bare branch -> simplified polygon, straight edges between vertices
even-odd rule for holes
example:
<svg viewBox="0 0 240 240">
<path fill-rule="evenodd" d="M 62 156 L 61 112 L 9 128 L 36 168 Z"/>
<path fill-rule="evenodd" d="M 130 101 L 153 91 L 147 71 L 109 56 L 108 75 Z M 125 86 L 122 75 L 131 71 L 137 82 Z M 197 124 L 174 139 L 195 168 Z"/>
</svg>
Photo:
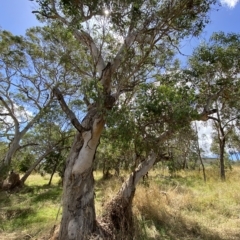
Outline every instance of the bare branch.
<svg viewBox="0 0 240 240">
<path fill-rule="evenodd" d="M 239 116 L 235 116 L 237 117 L 232 118 L 225 123 L 223 127 L 224 128 L 231 122 L 239 118 Z"/>
<path fill-rule="evenodd" d="M 9 107 L 7 103 L 3 98 L 3 97 L 0 96 L 0 101 L 2 101 L 3 105 L 7 110 L 9 112 L 9 116 L 13 119 L 15 127 L 15 134 L 18 134 L 19 132 L 19 122 L 15 115 L 14 114 L 14 113 Z"/>
<path fill-rule="evenodd" d="M 50 105 L 53 100 L 53 97 L 51 97 L 48 102 L 35 116 L 24 128 L 21 132 L 21 136 L 25 135 L 26 132 L 39 120 L 42 116 L 42 112 L 46 109 L 47 109 L 49 105 Z"/>
<path fill-rule="evenodd" d="M 0 113 L 0 116 L 9 116 L 11 114 L 7 113 Z"/>
<path fill-rule="evenodd" d="M 37 11 L 32 11 L 33 14 L 39 14 L 47 18 L 54 19 L 56 19 L 59 18 L 55 15 L 46 15 L 41 12 Z"/>
<path fill-rule="evenodd" d="M 29 144 L 20 145 L 18 149 L 19 150 L 29 146 L 37 146 L 40 144 L 34 143 L 27 143 Z"/>
<path fill-rule="evenodd" d="M 129 35 L 125 38 L 124 42 L 121 47 L 114 59 L 112 63 L 112 72 L 115 72 L 116 70 L 120 65 L 122 61 L 123 55 L 127 48 L 128 48 L 133 44 L 137 37 L 138 33 L 139 32 L 131 32 L 133 33 L 129 33 Z"/>
</svg>

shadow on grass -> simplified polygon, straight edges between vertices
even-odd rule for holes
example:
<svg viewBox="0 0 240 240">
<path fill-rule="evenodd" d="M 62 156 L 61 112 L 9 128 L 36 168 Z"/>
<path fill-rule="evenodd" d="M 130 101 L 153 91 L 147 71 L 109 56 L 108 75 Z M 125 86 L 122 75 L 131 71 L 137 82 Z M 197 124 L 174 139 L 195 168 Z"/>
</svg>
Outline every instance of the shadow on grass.
<svg viewBox="0 0 240 240">
<path fill-rule="evenodd" d="M 34 214 L 36 212 L 30 207 L 26 207 L 28 208 L 17 208 L 9 209 L 5 210 L 5 215 L 4 213 L 5 220 L 9 220 L 7 221 L 18 218 L 23 219 L 27 218 L 30 214 Z"/>
<path fill-rule="evenodd" d="M 20 207 L 14 207 L 10 209 L 1 209 L 0 212 L 0 229 L 4 230 L 3 231 L 11 229 L 16 229 L 16 228 L 24 226 L 26 224 L 26 220 L 30 218 L 28 217 L 36 214 L 36 212 L 33 208 L 29 207 L 24 207 L 26 208 Z"/>
<path fill-rule="evenodd" d="M 8 193 L 4 191 L 1 191 L 0 194 L 0 209 L 7 206 L 11 206 L 12 202 L 12 199 Z"/>
<path fill-rule="evenodd" d="M 13 208 L 17 205 L 28 204 L 30 205 L 48 201 L 57 202 L 55 201 L 59 202 L 62 192 L 62 188 L 59 186 L 52 186 L 45 185 L 41 186 L 24 186 L 16 192 L 6 192 L 2 191 L 0 194 L 0 209 L 3 208 Z"/>
<path fill-rule="evenodd" d="M 26 186 L 17 193 L 3 195 L 5 196 L 1 198 L 0 207 L 0 231 L 7 232 L 14 232 L 19 230 L 17 229 L 25 229 L 27 226 L 28 232 L 31 229 L 36 229 L 50 221 L 54 220 L 56 216 L 57 208 L 52 206 L 58 206 L 61 198 L 62 189 L 57 186 L 32 186 L 30 187 Z M 3 204 L 8 203 L 9 204 Z"/>
<path fill-rule="evenodd" d="M 44 186 L 39 189 L 40 188 L 35 189 L 37 190 L 37 195 L 35 192 L 33 199 L 32 197 L 32 202 L 37 203 L 37 202 L 41 202 L 49 200 L 54 201 L 59 201 L 60 198 L 62 193 L 62 189 L 59 187 L 54 187 L 46 186 L 48 187 Z"/>
</svg>

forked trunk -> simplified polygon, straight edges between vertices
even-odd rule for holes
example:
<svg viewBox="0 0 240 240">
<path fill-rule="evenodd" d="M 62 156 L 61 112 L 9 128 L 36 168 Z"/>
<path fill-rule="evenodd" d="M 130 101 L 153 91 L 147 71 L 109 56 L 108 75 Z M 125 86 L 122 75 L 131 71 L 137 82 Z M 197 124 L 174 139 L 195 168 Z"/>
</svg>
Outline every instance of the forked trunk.
<svg viewBox="0 0 240 240">
<path fill-rule="evenodd" d="M 100 135 L 104 125 L 104 121 L 101 119 L 94 119 L 92 129 L 78 134 L 77 133 L 66 164 L 66 168 L 64 176 L 63 197 L 63 210 L 59 236 L 59 240 L 68 240 L 72 239 L 77 240 L 87 239 L 95 230 L 96 224 L 96 220 L 94 202 L 94 182 L 92 168 L 95 152 L 99 142 Z"/>
</svg>

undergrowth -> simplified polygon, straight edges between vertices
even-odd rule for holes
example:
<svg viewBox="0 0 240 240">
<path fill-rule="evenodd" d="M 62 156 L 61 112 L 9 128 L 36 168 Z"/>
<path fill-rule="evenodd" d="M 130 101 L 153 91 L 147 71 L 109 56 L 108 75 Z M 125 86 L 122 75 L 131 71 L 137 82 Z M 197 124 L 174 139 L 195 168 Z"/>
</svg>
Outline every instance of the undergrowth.
<svg viewBox="0 0 240 240">
<path fill-rule="evenodd" d="M 133 204 L 135 223 L 134 239 L 139 240 L 159 239 L 160 240 L 235 240 L 240 239 L 240 167 L 234 166 L 232 171 L 226 173 L 226 182 L 221 182 L 218 177 L 218 169 L 214 168 L 206 168 L 207 182 L 204 183 L 202 173 L 198 171 L 184 171 L 178 172 L 171 176 L 159 169 L 149 172 L 149 178 L 144 183 L 142 180 L 137 188 Z M 28 179 L 24 188 L 14 193 L 0 192 L 0 239 L 6 240 L 15 239 L 46 239 L 54 225 L 59 224 L 61 217 L 61 208 L 60 208 L 62 189 L 58 183 L 60 179 L 55 176 L 51 187 L 47 185 L 50 176 L 31 175 Z M 95 172 L 95 195 L 97 216 L 100 216 L 106 203 L 117 193 L 122 183 L 122 178 L 114 177 L 108 180 L 103 180 L 100 172 Z"/>
</svg>

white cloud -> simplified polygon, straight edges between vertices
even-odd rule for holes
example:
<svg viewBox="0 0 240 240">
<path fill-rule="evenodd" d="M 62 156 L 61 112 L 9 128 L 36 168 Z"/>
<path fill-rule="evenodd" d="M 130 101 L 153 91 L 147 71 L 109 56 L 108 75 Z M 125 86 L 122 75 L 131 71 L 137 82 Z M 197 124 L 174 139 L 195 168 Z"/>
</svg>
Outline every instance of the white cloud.
<svg viewBox="0 0 240 240">
<path fill-rule="evenodd" d="M 212 151 L 211 153 L 210 149 L 212 142 L 212 136 L 211 138 L 212 132 L 213 130 L 210 122 L 208 121 L 206 122 L 196 121 L 197 124 L 198 134 L 200 149 L 201 147 L 204 151 L 204 156 L 210 156 L 212 155 Z M 193 128 L 195 129 L 195 127 L 193 124 Z"/>
<path fill-rule="evenodd" d="M 234 8 L 239 1 L 240 0 L 220 0 L 223 5 L 226 5 L 230 8 Z"/>
</svg>

